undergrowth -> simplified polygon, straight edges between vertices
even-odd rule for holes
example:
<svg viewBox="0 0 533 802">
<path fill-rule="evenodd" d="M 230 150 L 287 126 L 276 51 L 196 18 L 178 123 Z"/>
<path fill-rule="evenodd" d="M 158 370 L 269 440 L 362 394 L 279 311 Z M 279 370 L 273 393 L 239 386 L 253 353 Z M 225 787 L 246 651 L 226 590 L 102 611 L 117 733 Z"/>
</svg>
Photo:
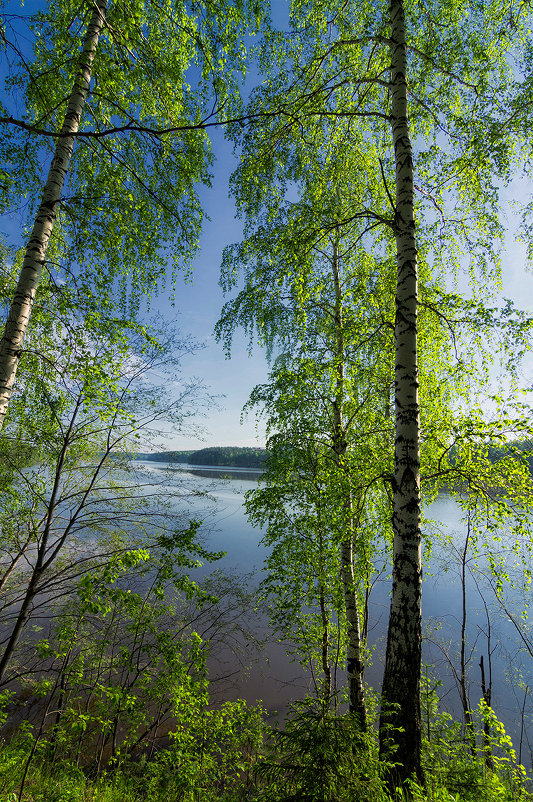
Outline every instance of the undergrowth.
<svg viewBox="0 0 533 802">
<path fill-rule="evenodd" d="M 335 715 L 312 698 L 293 705 L 284 727 L 277 729 L 266 726 L 261 708 L 247 707 L 243 702 L 227 703 L 222 711 L 206 710 L 204 722 L 175 728 L 168 745 L 151 755 L 117 757 L 98 772 L 88 757 L 84 766 L 64 758 L 51 762 L 46 737 L 38 742 L 30 726 L 24 725 L 9 741 L 4 741 L 0 749 L 0 799 L 4 802 L 207 802 L 392 802 L 383 778 L 390 765 L 379 761 L 376 728 L 362 735 L 349 716 Z M 510 741 L 491 710 L 481 705 L 477 712 L 479 733 L 490 731 L 490 739 L 482 738 L 472 752 L 472 742 L 465 739 L 462 726 L 445 714 L 436 715 L 424 739 L 425 788 L 413 784 L 397 792 L 395 802 L 533 802 L 526 771 L 518 765 Z"/>
</svg>

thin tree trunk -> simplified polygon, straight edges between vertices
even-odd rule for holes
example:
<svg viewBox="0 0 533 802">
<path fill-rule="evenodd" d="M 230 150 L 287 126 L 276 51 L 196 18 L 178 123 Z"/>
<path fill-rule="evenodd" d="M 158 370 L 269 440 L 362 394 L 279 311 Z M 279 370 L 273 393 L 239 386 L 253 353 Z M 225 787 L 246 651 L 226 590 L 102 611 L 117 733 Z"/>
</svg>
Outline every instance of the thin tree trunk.
<svg viewBox="0 0 533 802">
<path fill-rule="evenodd" d="M 467 521 L 467 534 L 461 560 L 462 604 L 461 638 L 460 661 L 460 691 L 466 730 L 472 756 L 475 760 L 476 750 L 476 741 L 475 730 L 468 695 L 466 673 L 466 636 L 467 614 L 466 583 L 466 564 L 470 535 L 471 520 L 469 511 Z"/>
<path fill-rule="evenodd" d="M 485 766 L 489 771 L 493 771 L 494 767 L 491 748 L 491 738 L 490 740 L 491 730 L 489 720 L 486 716 L 483 723 L 483 731 L 482 735 L 483 743 L 483 751 Z M 488 686 L 486 682 L 483 654 L 481 655 L 479 664 L 481 673 L 481 678 L 482 696 L 486 706 L 490 709 L 491 703 L 491 698 L 492 684 L 490 679 Z M 489 652 L 489 661 L 490 659 L 490 650 Z"/>
<path fill-rule="evenodd" d="M 360 624 L 358 611 L 353 569 L 353 555 L 352 538 L 342 541 L 342 577 L 344 589 L 346 614 L 348 627 L 347 670 L 349 686 L 349 711 L 356 718 L 361 731 L 366 731 L 367 727 L 366 709 L 363 682 L 363 662 L 362 658 Z"/>
<path fill-rule="evenodd" d="M 521 711 L 521 721 L 520 732 L 519 749 L 518 764 L 522 766 L 522 752 L 524 732 L 525 722 L 525 710 L 529 688 L 527 683 L 524 688 L 524 697 L 522 706 Z"/>
<path fill-rule="evenodd" d="M 56 468 L 54 480 L 43 529 L 38 547 L 36 559 L 13 630 L 0 660 L 0 687 L 4 682 L 5 674 L 10 663 L 24 627 L 30 615 L 34 599 L 39 593 L 41 580 L 47 569 L 49 562 L 46 557 L 54 517 L 60 491 L 60 485 L 64 463 L 71 440 L 73 430 L 78 413 L 82 403 L 83 396 L 79 395 L 78 399 L 67 430 L 64 437 Z M 76 516 L 71 516 L 70 525 L 75 521 Z M 68 527 L 64 532 L 68 533 Z"/>
<path fill-rule="evenodd" d="M 392 758 L 398 765 L 389 778 L 391 788 L 402 784 L 409 776 L 422 780 L 421 753 L 420 675 L 421 671 L 421 605 L 420 456 L 417 345 L 417 313 L 418 291 L 414 209 L 414 183 L 412 149 L 408 123 L 406 37 L 403 0 L 390 0 L 391 31 L 391 123 L 395 155 L 396 189 L 395 230 L 397 254 L 396 320 L 395 327 L 395 457 L 393 487 L 393 528 L 394 536 L 392 593 L 382 694 L 382 708 L 380 724 L 380 749 L 382 756 L 388 754 L 391 743 L 396 747 Z"/>
<path fill-rule="evenodd" d="M 320 593 L 320 603 L 322 630 L 322 647 L 321 651 L 322 667 L 324 675 L 323 697 L 325 705 L 325 709 L 329 709 L 331 701 L 332 691 L 332 686 L 331 669 L 329 663 L 329 622 L 326 609 L 324 592 L 322 587 Z"/>
<path fill-rule="evenodd" d="M 357 720 L 361 730 L 365 732 L 367 725 L 363 680 L 363 666 L 361 642 L 361 632 L 353 565 L 353 506 L 351 493 L 348 489 L 344 505 L 348 532 L 341 545 L 341 577 L 344 591 L 345 607 L 348 628 L 347 669 L 349 692 L 349 711 Z M 333 247 L 333 257 L 332 264 L 335 294 L 335 327 L 336 349 L 335 357 L 336 373 L 336 395 L 333 408 L 334 442 L 337 465 L 345 472 L 346 467 L 343 463 L 347 449 L 347 444 L 343 425 L 344 377 L 344 366 L 345 356 L 343 330 L 342 299 L 339 272 L 338 244 L 335 240 Z"/>
<path fill-rule="evenodd" d="M 71 637 L 71 642 L 59 669 L 58 678 L 53 689 L 50 694 L 49 702 L 43 717 L 43 725 L 49 713 L 49 709 L 54 699 L 56 691 L 59 689 L 57 700 L 57 708 L 55 716 L 55 720 L 48 739 L 48 757 L 49 763 L 53 765 L 55 760 L 57 751 L 59 726 L 63 718 L 66 702 L 67 671 L 72 653 L 74 638 L 78 631 L 81 620 L 79 618 L 75 633 Z"/>
<path fill-rule="evenodd" d="M 79 68 L 70 97 L 56 148 L 30 238 L 26 250 L 18 282 L 11 305 L 8 318 L 0 345 L 0 429 L 4 422 L 13 389 L 24 340 L 45 260 L 74 146 L 75 135 L 79 129 L 82 114 L 90 84 L 93 63 L 100 35 L 104 24 L 108 0 L 94 0 L 89 4 L 93 9 L 79 61 Z"/>
<path fill-rule="evenodd" d="M 323 674 L 323 684 L 322 688 L 323 692 L 324 710 L 328 710 L 331 704 L 332 692 L 332 685 L 331 668 L 329 662 L 329 620 L 327 612 L 326 599 L 323 580 L 324 568 L 324 542 L 321 518 L 321 509 L 318 503 L 320 496 L 320 489 L 315 484 L 316 489 L 318 530 L 319 562 L 320 581 L 319 600 L 321 619 L 322 636 L 321 637 L 321 659 Z"/>
</svg>

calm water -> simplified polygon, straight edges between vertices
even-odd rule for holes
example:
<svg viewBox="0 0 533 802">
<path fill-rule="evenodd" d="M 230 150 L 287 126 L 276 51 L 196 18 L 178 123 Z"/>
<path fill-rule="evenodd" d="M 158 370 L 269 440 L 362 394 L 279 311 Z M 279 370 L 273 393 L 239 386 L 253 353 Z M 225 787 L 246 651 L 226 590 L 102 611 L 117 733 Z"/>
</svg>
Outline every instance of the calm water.
<svg viewBox="0 0 533 802">
<path fill-rule="evenodd" d="M 518 749 L 522 739 L 522 761 L 530 763 L 529 730 L 533 711 L 529 691 L 533 686 L 533 659 L 521 648 L 514 628 L 498 603 L 487 581 L 478 574 L 476 580 L 469 574 L 467 580 L 469 687 L 471 707 L 475 707 L 481 696 L 481 675 L 479 664 L 482 654 L 488 674 L 488 653 L 490 647 L 492 668 L 492 705 Z M 436 546 L 426 566 L 423 590 L 424 642 L 423 660 L 432 666 L 436 678 L 442 682 L 439 692 L 443 708 L 460 717 L 459 699 L 454 673 L 458 668 L 460 626 L 462 613 L 462 590 L 459 554 L 464 544 L 466 529 L 463 512 L 452 497 L 443 494 L 426 512 L 426 517 L 433 520 L 425 525 L 426 531 L 435 530 L 449 537 L 447 544 Z M 191 513 L 205 519 L 207 528 L 206 545 L 214 550 L 225 550 L 227 555 L 216 567 L 242 574 L 257 573 L 248 580 L 252 588 L 261 571 L 265 550 L 260 544 L 261 532 L 248 523 L 243 507 L 244 493 L 258 485 L 250 472 L 219 469 L 218 473 L 231 473 L 232 478 L 223 482 L 218 479 L 216 470 L 201 468 L 191 473 L 178 470 L 176 465 L 147 462 L 141 466 L 159 480 L 167 475 L 169 484 L 185 482 L 185 486 L 209 492 L 212 500 L 198 499 L 190 503 Z M 223 690 L 226 696 L 243 697 L 252 702 L 260 699 L 274 717 L 275 711 L 283 715 L 290 700 L 301 697 L 312 687 L 312 678 L 298 665 L 289 661 L 282 646 L 273 642 L 269 635 L 265 617 L 258 614 L 253 625 L 267 641 L 265 649 L 252 664 L 247 675 L 239 674 L 233 688 Z M 368 669 L 367 680 L 377 688 L 381 680 L 389 602 L 390 578 L 385 571 L 371 594 L 369 642 L 373 652 L 373 665 Z M 513 614 L 521 612 L 517 596 L 508 601 Z M 481 557 L 478 561 L 481 572 L 488 566 Z M 196 572 L 201 575 L 213 569 L 206 566 Z M 526 726 L 521 726 L 521 712 L 524 707 Z"/>
</svg>

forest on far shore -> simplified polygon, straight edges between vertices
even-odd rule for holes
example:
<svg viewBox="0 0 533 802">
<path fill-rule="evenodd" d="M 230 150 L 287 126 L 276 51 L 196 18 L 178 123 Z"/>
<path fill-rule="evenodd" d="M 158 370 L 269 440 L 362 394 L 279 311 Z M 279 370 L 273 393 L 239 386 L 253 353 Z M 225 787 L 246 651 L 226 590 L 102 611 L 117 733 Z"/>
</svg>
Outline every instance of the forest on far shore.
<svg viewBox="0 0 533 802">
<path fill-rule="evenodd" d="M 137 454 L 135 458 L 139 460 L 147 460 L 161 462 L 186 463 L 192 465 L 258 468 L 264 467 L 267 456 L 267 449 L 250 447 L 228 446 L 226 447 L 209 447 L 198 450 L 166 451 L 154 453 Z"/>
</svg>

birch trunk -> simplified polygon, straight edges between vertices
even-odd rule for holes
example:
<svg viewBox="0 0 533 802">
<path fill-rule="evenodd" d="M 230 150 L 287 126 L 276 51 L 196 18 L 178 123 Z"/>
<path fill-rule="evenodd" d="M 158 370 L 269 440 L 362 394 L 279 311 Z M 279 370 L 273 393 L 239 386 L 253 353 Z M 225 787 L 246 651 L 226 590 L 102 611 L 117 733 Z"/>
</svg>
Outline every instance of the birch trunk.
<svg viewBox="0 0 533 802">
<path fill-rule="evenodd" d="M 92 67 L 100 35 L 104 25 L 108 0 L 95 0 L 89 4 L 93 9 L 85 37 L 79 61 L 79 68 L 70 97 L 62 126 L 31 235 L 26 250 L 18 282 L 11 305 L 3 336 L 0 342 L 0 430 L 3 425 L 13 389 L 24 340 L 46 256 L 74 146 L 75 136 L 78 130 L 91 79 Z"/>
<path fill-rule="evenodd" d="M 360 624 L 355 587 L 353 567 L 353 542 L 351 537 L 343 541 L 341 549 L 342 561 L 342 578 L 344 590 L 346 615 L 348 627 L 347 669 L 349 688 L 349 711 L 357 720 L 360 730 L 364 732 L 367 728 L 366 710 L 363 681 L 363 667 Z"/>
<path fill-rule="evenodd" d="M 363 667 L 361 643 L 361 632 L 353 565 L 353 507 L 351 493 L 348 491 L 344 506 L 346 515 L 348 533 L 341 545 L 341 577 L 343 585 L 348 632 L 347 657 L 347 669 L 349 693 L 349 712 L 356 717 L 361 730 L 365 731 L 367 726 L 363 679 Z M 335 292 L 336 382 L 336 392 L 333 413 L 335 452 L 337 465 L 341 467 L 347 448 L 343 422 L 344 376 L 344 362 L 345 358 L 342 311 L 342 298 L 339 273 L 338 243 L 335 242 L 332 263 Z"/>
<path fill-rule="evenodd" d="M 396 189 L 395 232 L 397 252 L 397 275 L 395 341 L 395 456 L 393 490 L 393 529 L 394 535 L 392 593 L 382 694 L 382 709 L 380 725 L 380 754 L 385 755 L 391 742 L 396 748 L 392 757 L 397 766 L 389 780 L 391 787 L 402 784 L 409 776 L 423 780 L 420 761 L 421 739 L 420 690 L 421 640 L 421 601 L 420 462 L 417 344 L 417 313 L 418 291 L 414 209 L 413 160 L 408 118 L 407 89 L 406 29 L 403 0 L 390 0 L 391 36 L 391 124 L 395 155 Z"/>
</svg>

